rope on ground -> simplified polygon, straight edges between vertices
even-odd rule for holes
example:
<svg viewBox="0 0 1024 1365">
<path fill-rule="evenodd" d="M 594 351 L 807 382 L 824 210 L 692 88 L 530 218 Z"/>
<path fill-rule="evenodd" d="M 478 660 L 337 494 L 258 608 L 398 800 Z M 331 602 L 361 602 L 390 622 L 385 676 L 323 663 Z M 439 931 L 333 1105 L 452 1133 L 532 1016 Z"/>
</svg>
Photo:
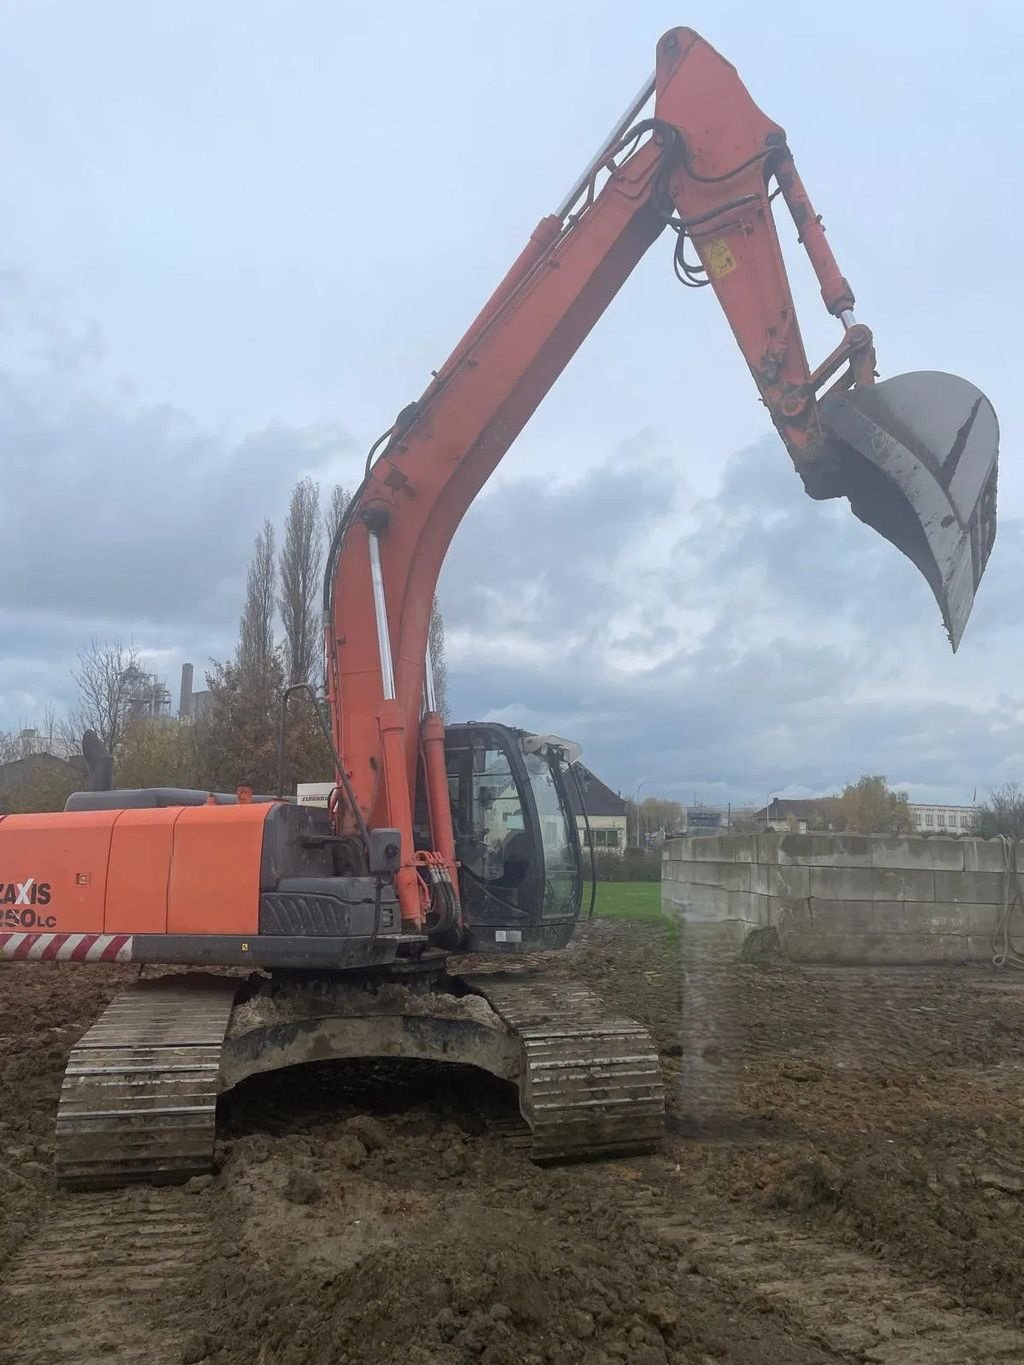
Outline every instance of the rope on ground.
<svg viewBox="0 0 1024 1365">
<path fill-rule="evenodd" d="M 993 952 L 993 964 L 997 967 L 1007 966 L 1024 970 L 1024 954 L 1014 946 L 1011 932 L 1014 916 L 1018 910 L 1024 913 L 1024 893 L 1021 882 L 1021 871 L 1018 867 L 1017 858 L 1018 842 L 1005 835 L 999 835 L 1004 857 L 1003 896 L 992 940 Z"/>
</svg>

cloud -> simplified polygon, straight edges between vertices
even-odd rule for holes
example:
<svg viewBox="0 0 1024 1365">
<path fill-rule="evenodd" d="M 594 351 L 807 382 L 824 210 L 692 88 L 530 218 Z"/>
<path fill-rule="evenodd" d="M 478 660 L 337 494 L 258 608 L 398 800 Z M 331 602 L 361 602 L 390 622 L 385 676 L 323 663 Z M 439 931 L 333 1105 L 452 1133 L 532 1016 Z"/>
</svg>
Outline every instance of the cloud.
<svg viewBox="0 0 1024 1365">
<path fill-rule="evenodd" d="M 191 657 L 202 667 L 211 652 L 222 656 L 232 650 L 253 536 L 266 515 L 280 516 L 296 478 L 334 470 L 355 445 L 343 428 L 270 426 L 235 442 L 206 429 L 177 407 L 134 405 L 118 392 L 106 392 L 100 345 L 93 334 L 76 337 L 64 332 L 57 309 L 12 273 L 5 282 L 7 304 L 0 320 L 0 435 L 4 532 L 0 542 L 0 625 L 4 646 L 0 660 L 0 728 L 18 723 L 51 697 L 68 702 L 72 660 L 92 636 L 130 635 L 141 648 L 175 658 Z"/>
<path fill-rule="evenodd" d="M 950 655 L 929 590 L 911 565 L 840 505 L 807 500 L 779 443 L 767 439 L 723 462 L 714 493 L 699 498 L 679 470 L 687 465 L 656 431 L 640 431 L 573 478 L 497 478 L 467 515 L 448 557 L 440 587 L 448 634 L 451 702 L 457 719 L 491 717 L 580 740 L 590 765 L 614 786 L 717 801 L 763 801 L 769 792 L 827 793 L 867 771 L 883 772 L 921 798 L 961 800 L 1024 772 L 1024 693 L 1020 687 L 1024 526 L 1006 518 L 960 655 Z M 0 437 L 4 534 L 0 544 L 0 729 L 35 719 L 49 701 L 71 703 L 74 656 L 92 638 L 131 637 L 175 690 L 180 661 L 225 657 L 233 648 L 252 537 L 266 515 L 281 517 L 293 481 L 308 471 L 327 480 L 355 471 L 354 443 L 344 429 L 275 425 L 233 441 L 172 406 L 142 406 L 106 380 L 98 337 L 64 330 L 60 308 L 11 276 L 0 316 Z"/>
<path fill-rule="evenodd" d="M 448 614 L 453 707 L 460 715 L 487 716 L 581 740 L 591 766 L 624 792 L 645 778 L 651 789 L 685 798 L 763 802 L 769 791 L 830 792 L 866 771 L 883 772 L 921 799 L 966 800 L 1024 769 L 1024 704 L 1017 681 L 1024 651 L 1010 626 L 1023 612 L 1015 586 L 1024 556 L 1024 529 L 1018 520 L 1004 520 L 969 632 L 958 656 L 951 656 L 930 591 L 910 562 L 853 517 L 845 503 L 818 504 L 807 499 L 779 444 L 767 439 L 727 460 L 715 495 L 696 501 L 672 482 L 673 461 L 657 458 L 656 442 L 633 450 L 563 486 L 521 481 L 484 494 L 456 539 L 442 578 L 442 602 Z"/>
</svg>

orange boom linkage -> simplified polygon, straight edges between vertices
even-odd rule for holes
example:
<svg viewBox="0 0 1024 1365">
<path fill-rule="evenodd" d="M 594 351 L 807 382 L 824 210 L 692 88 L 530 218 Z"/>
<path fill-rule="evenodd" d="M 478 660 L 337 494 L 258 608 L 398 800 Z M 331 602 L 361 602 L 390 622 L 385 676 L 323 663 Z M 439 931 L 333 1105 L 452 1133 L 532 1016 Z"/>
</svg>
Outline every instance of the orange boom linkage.
<svg viewBox="0 0 1024 1365">
<path fill-rule="evenodd" d="M 326 1057 L 385 1055 L 469 1062 L 517 1085 L 536 1160 L 649 1148 L 662 1131 L 664 1095 L 654 1043 L 634 1021 L 609 1016 L 594 995 L 529 978 L 452 972 L 458 953 L 516 953 L 565 947 L 580 915 L 583 877 L 576 813 L 585 809 L 571 742 L 487 722 L 444 726 L 434 703 L 426 645 L 437 576 L 459 522 L 534 410 L 650 245 L 665 231 L 675 235 L 674 268 L 682 284 L 712 288 L 807 492 L 814 498 L 848 496 L 853 511 L 909 556 L 930 583 L 955 649 L 962 635 L 995 533 L 997 425 L 990 403 L 967 381 L 927 371 L 875 383 L 872 333 L 853 318 L 854 295 L 835 262 L 780 127 L 761 114 L 730 65 L 690 29 L 676 28 L 659 41 L 655 73 L 554 214 L 541 220 L 522 253 L 419 401 L 407 407 L 369 455 L 365 477 L 330 546 L 324 586 L 326 688 L 336 771 L 324 813 L 284 799 L 178 790 L 109 791 L 109 774 L 70 798 L 62 814 L 0 817 L 0 958 L 103 960 L 257 967 L 254 977 L 171 975 L 143 982 L 117 999 L 71 1054 L 58 1112 L 57 1173 L 72 1185 L 182 1179 L 210 1167 L 217 1095 L 254 1072 Z M 772 214 L 776 194 L 789 210 L 842 340 L 815 370 L 807 363 Z"/>
<path fill-rule="evenodd" d="M 354 500 L 333 548 L 325 593 L 328 694 L 335 735 L 363 821 L 400 829 L 406 854 L 397 878 L 403 921 L 423 925 L 427 892 L 412 857 L 412 803 L 421 751 L 427 776 L 432 844 L 457 884 L 452 826 L 444 770 L 442 721 L 432 709 L 420 720 L 431 603 L 444 556 L 462 517 L 523 426 L 647 249 L 667 228 L 676 233 L 676 272 L 685 284 L 709 283 L 724 310 L 765 404 L 811 497 L 855 495 L 858 451 L 829 436 L 817 396 L 836 374 L 835 393 L 874 384 L 875 357 L 870 329 L 854 320 L 854 294 L 837 265 L 781 130 L 757 108 L 732 66 L 692 30 L 679 27 L 660 39 L 655 73 L 556 213 L 541 220 L 520 256 L 420 400 L 403 411 Z M 828 309 L 843 325 L 843 337 L 834 351 L 812 372 L 807 362 L 773 217 L 773 181 L 792 215 Z M 890 512 L 884 527 L 871 505 L 854 509 L 908 553 L 917 547 L 894 511 L 906 496 L 895 484 L 877 502 Z M 956 517 L 958 535 L 970 523 L 982 485 L 991 475 L 994 505 L 995 434 L 992 416 L 984 434 L 988 442 L 967 515 Z M 941 593 L 951 565 L 930 566 L 926 547 L 919 565 L 934 584 L 956 644 L 967 617 L 961 605 L 951 622 Z M 932 376 L 972 391 L 960 398 L 951 440 L 978 393 L 961 380 Z M 971 599 L 992 539 L 983 529 L 971 576 Z M 633 122 L 654 93 L 654 117 Z M 357 812 L 349 807 L 342 819 L 354 829 Z M 688 240 L 700 264 L 687 261 Z M 859 442 L 869 448 L 880 428 Z"/>
</svg>

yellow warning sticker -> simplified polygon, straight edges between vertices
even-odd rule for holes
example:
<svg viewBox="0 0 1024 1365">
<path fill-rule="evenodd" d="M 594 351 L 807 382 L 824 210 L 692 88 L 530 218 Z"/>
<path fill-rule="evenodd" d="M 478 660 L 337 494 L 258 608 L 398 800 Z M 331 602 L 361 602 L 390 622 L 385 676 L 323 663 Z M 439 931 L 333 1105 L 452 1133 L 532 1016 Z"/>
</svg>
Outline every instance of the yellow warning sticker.
<svg viewBox="0 0 1024 1365">
<path fill-rule="evenodd" d="M 708 271 L 713 278 L 720 278 L 730 273 L 735 269 L 737 264 L 727 242 L 722 239 L 714 239 L 708 244 L 707 253 Z"/>
</svg>

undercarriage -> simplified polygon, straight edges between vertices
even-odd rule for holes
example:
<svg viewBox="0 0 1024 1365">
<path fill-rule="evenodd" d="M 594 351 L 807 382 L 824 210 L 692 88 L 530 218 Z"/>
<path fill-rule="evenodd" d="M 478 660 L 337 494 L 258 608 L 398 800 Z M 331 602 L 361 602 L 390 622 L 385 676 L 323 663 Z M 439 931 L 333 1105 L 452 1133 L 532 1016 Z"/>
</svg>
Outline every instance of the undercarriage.
<svg viewBox="0 0 1024 1365">
<path fill-rule="evenodd" d="M 488 963 L 473 972 L 449 973 L 443 953 L 409 968 L 394 966 L 358 974 L 286 972 L 240 976 L 188 972 L 145 978 L 116 998 L 70 1054 L 57 1116 L 56 1168 L 59 1181 L 72 1188 L 102 1188 L 132 1182 L 175 1183 L 212 1170 L 218 1097 L 252 1075 L 311 1062 L 372 1057 L 409 1058 L 476 1066 L 517 1087 L 521 1112 L 532 1133 L 532 1159 L 541 1162 L 650 1150 L 663 1135 L 665 1097 L 656 1048 L 643 1026 L 610 1013 L 589 988 L 550 983 L 530 962 Z"/>
</svg>

